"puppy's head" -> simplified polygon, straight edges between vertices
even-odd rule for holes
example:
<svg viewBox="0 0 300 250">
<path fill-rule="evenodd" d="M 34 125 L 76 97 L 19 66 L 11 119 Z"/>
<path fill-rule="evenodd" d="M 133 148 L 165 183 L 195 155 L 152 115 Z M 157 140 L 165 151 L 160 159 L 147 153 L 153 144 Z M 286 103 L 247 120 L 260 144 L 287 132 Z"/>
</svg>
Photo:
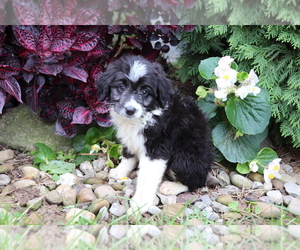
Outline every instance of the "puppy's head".
<svg viewBox="0 0 300 250">
<path fill-rule="evenodd" d="M 164 72 L 159 64 L 151 62 L 139 56 L 125 56 L 109 64 L 105 72 L 101 76 L 97 82 L 100 101 L 107 99 L 108 102 L 112 104 L 115 112 L 128 118 L 141 118 L 148 112 L 165 107 L 167 102 L 173 94 L 172 86 L 169 79 L 167 79 Z"/>
</svg>

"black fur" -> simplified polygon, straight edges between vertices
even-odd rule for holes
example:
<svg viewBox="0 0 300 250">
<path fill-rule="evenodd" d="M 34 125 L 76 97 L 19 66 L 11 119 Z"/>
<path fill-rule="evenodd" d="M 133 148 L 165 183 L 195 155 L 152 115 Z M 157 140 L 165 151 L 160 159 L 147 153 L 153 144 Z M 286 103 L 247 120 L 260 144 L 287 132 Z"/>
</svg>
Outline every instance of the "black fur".
<svg viewBox="0 0 300 250">
<path fill-rule="evenodd" d="M 152 125 L 146 126 L 142 132 L 145 138 L 145 146 L 148 157 L 152 159 L 161 159 L 168 160 L 166 172 L 172 173 L 172 176 L 185 185 L 192 191 L 205 185 L 208 173 L 211 168 L 211 164 L 213 160 L 213 150 L 210 138 L 210 130 L 204 115 L 199 109 L 197 105 L 192 98 L 181 98 L 178 94 L 173 91 L 172 86 L 169 79 L 167 79 L 160 65 L 156 63 L 152 63 L 140 57 L 134 56 L 126 56 L 108 65 L 106 72 L 102 74 L 98 82 L 99 97 L 101 101 L 107 100 L 114 105 L 121 105 L 122 99 L 125 95 L 118 92 L 120 84 L 126 86 L 127 95 L 133 96 L 133 92 L 137 92 L 144 88 L 150 91 L 147 97 L 140 96 L 136 97 L 137 102 L 144 104 L 145 112 L 150 112 L 160 107 L 163 110 L 161 115 L 153 115 L 156 122 Z M 147 74 L 140 79 L 135 83 L 129 81 L 124 75 L 128 74 L 131 66 L 135 60 L 141 60 L 147 67 Z M 124 157 L 129 158 L 134 154 L 124 146 Z"/>
</svg>

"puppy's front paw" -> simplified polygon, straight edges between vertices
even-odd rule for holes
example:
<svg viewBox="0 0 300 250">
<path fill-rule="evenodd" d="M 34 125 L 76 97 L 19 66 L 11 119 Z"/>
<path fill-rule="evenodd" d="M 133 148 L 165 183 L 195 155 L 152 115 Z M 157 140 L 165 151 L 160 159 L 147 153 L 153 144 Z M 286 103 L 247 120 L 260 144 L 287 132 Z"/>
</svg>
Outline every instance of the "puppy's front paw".
<svg viewBox="0 0 300 250">
<path fill-rule="evenodd" d="M 144 195 L 139 195 L 137 194 L 133 196 L 130 202 L 130 204 L 132 211 L 138 211 L 142 214 L 146 212 L 147 212 L 148 208 L 153 205 L 154 201 L 154 199 L 152 199 Z"/>
<path fill-rule="evenodd" d="M 119 180 L 123 178 L 127 177 L 128 173 L 127 171 L 123 171 L 123 170 L 117 167 L 118 168 L 111 169 L 109 173 L 109 178 L 113 178 L 114 179 Z"/>
<path fill-rule="evenodd" d="M 158 192 L 164 195 L 176 195 L 180 193 L 188 191 L 188 187 L 179 182 L 163 181 L 160 186 Z"/>
</svg>

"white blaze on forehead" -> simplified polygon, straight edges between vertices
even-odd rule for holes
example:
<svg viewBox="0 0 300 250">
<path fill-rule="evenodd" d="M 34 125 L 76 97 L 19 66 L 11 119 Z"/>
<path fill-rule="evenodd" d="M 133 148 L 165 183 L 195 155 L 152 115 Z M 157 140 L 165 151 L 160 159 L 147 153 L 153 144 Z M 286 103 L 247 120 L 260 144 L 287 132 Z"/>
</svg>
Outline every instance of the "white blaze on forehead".
<svg viewBox="0 0 300 250">
<path fill-rule="evenodd" d="M 147 69 L 145 64 L 144 64 L 139 61 L 134 61 L 133 65 L 131 65 L 130 71 L 128 76 L 127 76 L 132 82 L 136 82 L 147 73 Z"/>
</svg>

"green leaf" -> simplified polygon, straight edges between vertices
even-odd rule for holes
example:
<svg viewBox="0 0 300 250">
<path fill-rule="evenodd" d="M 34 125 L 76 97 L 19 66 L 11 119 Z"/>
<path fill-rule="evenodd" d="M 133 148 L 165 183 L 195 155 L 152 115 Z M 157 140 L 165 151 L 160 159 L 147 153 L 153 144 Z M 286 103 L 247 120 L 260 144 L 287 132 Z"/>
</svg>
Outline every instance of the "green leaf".
<svg viewBox="0 0 300 250">
<path fill-rule="evenodd" d="M 76 164 L 67 162 L 55 160 L 51 160 L 48 165 L 43 163 L 40 164 L 40 169 L 45 172 L 47 172 L 51 174 L 59 174 L 70 173 L 74 171 L 75 169 L 75 165 Z"/>
<path fill-rule="evenodd" d="M 245 99 L 241 99 L 237 97 L 231 97 L 228 101 L 225 110 L 227 117 L 231 124 L 239 130 L 246 134 L 253 135 L 263 132 L 269 123 L 271 115 L 271 109 L 269 101 L 269 95 L 267 90 L 261 89 L 260 93 L 255 96 L 250 93 Z"/>
<path fill-rule="evenodd" d="M 243 174 L 248 174 L 250 172 L 249 163 L 250 162 L 245 162 L 247 163 L 238 163 L 237 166 L 236 170 L 240 173 Z"/>
<path fill-rule="evenodd" d="M 264 148 L 259 151 L 255 160 L 257 160 L 261 165 L 266 166 L 273 160 L 277 158 L 278 158 L 278 156 L 276 152 L 270 148 Z M 259 168 L 258 172 L 263 173 L 264 169 L 262 166 L 259 166 Z"/>
<path fill-rule="evenodd" d="M 206 79 L 213 79 L 215 77 L 214 70 L 218 65 L 218 61 L 220 60 L 220 57 L 211 57 L 201 61 L 199 65 L 199 72 L 202 77 Z"/>
<path fill-rule="evenodd" d="M 79 155 L 77 156 L 75 160 L 75 164 L 78 165 L 84 162 L 85 161 L 90 161 L 97 158 L 97 155 L 81 155 L 80 153 L 89 153 L 91 149 L 91 146 L 87 145 L 81 150 L 80 151 Z"/>
<path fill-rule="evenodd" d="M 99 130 L 102 136 L 102 138 L 104 138 L 108 140 L 112 140 L 115 133 L 116 132 L 114 126 L 110 126 L 112 127 L 99 127 Z"/>
<path fill-rule="evenodd" d="M 114 158 L 118 158 L 120 155 L 120 149 L 121 145 L 117 144 L 115 144 L 111 147 L 110 147 L 109 151 L 109 155 Z"/>
<path fill-rule="evenodd" d="M 81 135 L 83 134 L 79 135 L 76 135 L 76 136 L 72 138 L 72 147 L 74 148 L 75 152 L 79 152 L 84 148 L 86 144 L 85 135 Z"/>
<path fill-rule="evenodd" d="M 248 73 L 244 72 L 239 72 L 237 75 L 237 81 L 243 81 L 248 78 Z"/>
<path fill-rule="evenodd" d="M 206 97 L 201 99 L 197 101 L 198 105 L 202 111 L 208 115 L 209 119 L 213 118 L 217 113 L 217 107 L 214 100 L 214 95 L 212 94 L 208 94 Z"/>
<path fill-rule="evenodd" d="M 34 159 L 34 163 L 44 163 L 48 164 L 49 162 L 49 160 L 56 159 L 56 156 L 52 149 L 46 145 L 42 143 L 36 143 L 33 145 L 39 149 L 38 151 L 34 153 L 35 158 Z"/>
<path fill-rule="evenodd" d="M 212 135 L 213 143 L 221 152 L 228 161 L 233 162 L 244 163 L 251 160 L 255 158 L 260 148 L 260 143 L 264 140 L 267 135 L 268 130 L 267 129 L 262 133 L 254 135 L 244 135 L 235 139 L 236 129 L 228 122 L 222 122 L 216 126 L 212 131 Z"/>
<path fill-rule="evenodd" d="M 102 136 L 101 132 L 97 128 L 93 127 L 91 128 L 87 131 L 87 132 L 85 136 L 85 139 L 86 143 L 90 145 L 91 146 L 100 140 Z"/>
</svg>

